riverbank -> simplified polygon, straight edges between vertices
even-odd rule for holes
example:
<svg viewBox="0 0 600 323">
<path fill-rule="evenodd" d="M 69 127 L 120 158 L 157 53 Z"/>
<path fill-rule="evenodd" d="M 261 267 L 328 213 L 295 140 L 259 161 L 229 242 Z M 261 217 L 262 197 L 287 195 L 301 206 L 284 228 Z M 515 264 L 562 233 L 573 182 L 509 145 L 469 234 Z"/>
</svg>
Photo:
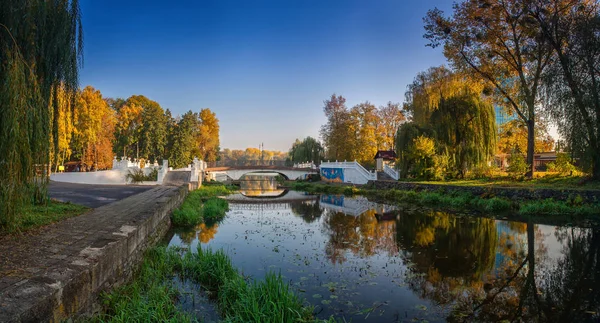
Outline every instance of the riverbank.
<svg viewBox="0 0 600 323">
<path fill-rule="evenodd" d="M 158 187 L 147 191 L 95 209 L 80 216 L 69 218 L 41 229 L 34 234 L 2 237 L 0 248 L 0 322 L 37 322 L 62 321 L 78 315 L 93 312 L 98 306 L 98 297 L 101 293 L 127 281 L 138 267 L 145 250 L 163 237 L 170 224 L 169 215 L 173 209 L 179 206 L 187 193 L 187 187 Z"/>
<path fill-rule="evenodd" d="M 600 220 L 600 191 L 591 190 L 583 191 L 573 191 L 544 189 L 536 190 L 517 188 L 492 188 L 411 183 L 410 182 L 375 181 L 360 187 L 344 185 L 300 182 L 290 183 L 291 189 L 315 193 L 354 195 L 363 195 L 382 202 L 407 206 L 417 206 L 454 212 L 474 212 L 481 215 L 493 214 L 497 217 L 525 220 L 535 219 L 546 223 L 595 222 Z"/>
</svg>

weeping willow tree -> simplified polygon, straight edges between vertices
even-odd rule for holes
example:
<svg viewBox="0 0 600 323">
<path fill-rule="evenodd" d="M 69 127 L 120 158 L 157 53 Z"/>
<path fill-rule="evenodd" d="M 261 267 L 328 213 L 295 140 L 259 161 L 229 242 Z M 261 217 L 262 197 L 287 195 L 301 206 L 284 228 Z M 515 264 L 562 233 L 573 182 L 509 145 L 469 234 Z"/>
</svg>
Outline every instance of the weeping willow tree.
<svg viewBox="0 0 600 323">
<path fill-rule="evenodd" d="M 463 177 L 468 170 L 486 164 L 494 154 L 496 147 L 496 133 L 495 112 L 491 104 L 484 101 L 477 95 L 467 93 L 458 96 L 454 96 L 447 99 L 442 99 L 438 109 L 432 113 L 429 124 L 433 127 L 437 136 L 437 140 L 440 144 L 439 150 L 449 157 L 449 166 L 457 172 L 458 177 Z"/>
<path fill-rule="evenodd" d="M 0 164 L 2 176 L 0 182 L 0 227 L 11 226 L 21 207 L 27 204 L 46 202 L 47 171 L 50 163 L 50 144 L 52 141 L 54 151 L 59 151 L 58 140 L 50 140 L 58 137 L 60 111 L 59 95 L 55 95 L 62 86 L 69 100 L 73 100 L 78 84 L 78 70 L 81 59 L 83 40 L 78 0 L 12 0 L 0 2 L 0 106 L 2 110 L 0 117 Z"/>
<path fill-rule="evenodd" d="M 438 174 L 442 172 L 448 172 L 457 177 L 463 177 L 468 170 L 485 165 L 492 158 L 496 148 L 496 129 L 494 108 L 488 100 L 484 99 L 481 94 L 484 89 L 481 82 L 474 81 L 468 77 L 450 71 L 443 66 L 431 68 L 425 72 L 419 74 L 408 88 L 406 95 L 405 109 L 411 116 L 411 122 L 403 124 L 399 129 L 397 135 L 397 151 L 401 173 L 404 177 L 410 174 L 412 169 L 418 164 L 415 159 L 424 158 L 418 154 L 415 144 L 418 137 L 424 136 L 434 141 L 436 154 L 430 161 L 432 170 L 428 174 Z"/>
</svg>

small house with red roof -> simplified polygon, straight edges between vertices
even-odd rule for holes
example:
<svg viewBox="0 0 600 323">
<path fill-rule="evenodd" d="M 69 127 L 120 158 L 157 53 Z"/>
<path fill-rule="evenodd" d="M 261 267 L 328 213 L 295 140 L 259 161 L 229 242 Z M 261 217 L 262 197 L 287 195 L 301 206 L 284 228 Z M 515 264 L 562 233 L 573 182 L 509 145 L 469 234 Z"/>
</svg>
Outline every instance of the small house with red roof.
<svg viewBox="0 0 600 323">
<path fill-rule="evenodd" d="M 383 171 L 384 165 L 385 164 L 389 164 L 395 162 L 397 156 L 394 150 L 378 150 L 374 158 L 376 161 L 376 170 L 379 171 Z"/>
</svg>

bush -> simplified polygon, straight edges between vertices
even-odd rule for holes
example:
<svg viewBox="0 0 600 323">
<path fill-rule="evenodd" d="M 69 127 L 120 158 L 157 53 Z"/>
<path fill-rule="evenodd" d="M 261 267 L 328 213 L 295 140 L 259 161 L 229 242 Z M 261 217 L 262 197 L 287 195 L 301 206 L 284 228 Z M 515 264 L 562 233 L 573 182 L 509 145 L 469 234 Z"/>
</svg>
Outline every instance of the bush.
<svg viewBox="0 0 600 323">
<path fill-rule="evenodd" d="M 146 181 L 157 181 L 158 174 L 158 170 L 157 168 L 153 168 L 150 173 L 146 175 L 143 169 L 136 168 L 134 169 L 130 169 L 128 173 L 125 177 L 127 182 L 134 183 L 138 183 Z"/>
<path fill-rule="evenodd" d="M 552 162 L 547 165 L 547 170 L 557 172 L 563 175 L 568 175 L 575 171 L 576 171 L 576 167 L 570 162 L 570 158 L 568 154 L 564 153 L 557 153 L 557 158 L 555 162 Z"/>
<path fill-rule="evenodd" d="M 511 177 L 519 179 L 524 177 L 525 173 L 528 171 L 529 165 L 526 163 L 525 158 L 522 154 L 518 153 L 513 153 L 508 159 L 509 165 L 507 171 Z"/>
</svg>

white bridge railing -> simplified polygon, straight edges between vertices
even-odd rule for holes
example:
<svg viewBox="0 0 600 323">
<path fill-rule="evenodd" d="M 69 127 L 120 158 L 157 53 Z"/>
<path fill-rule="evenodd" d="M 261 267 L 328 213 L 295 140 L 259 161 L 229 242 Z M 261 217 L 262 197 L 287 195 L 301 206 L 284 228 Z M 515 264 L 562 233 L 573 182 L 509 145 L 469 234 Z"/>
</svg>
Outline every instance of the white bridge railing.
<svg viewBox="0 0 600 323">
<path fill-rule="evenodd" d="M 315 169 L 318 167 L 312 161 L 310 162 L 306 161 L 308 162 L 300 163 L 296 163 L 292 166 L 295 168 L 306 168 Z"/>
<path fill-rule="evenodd" d="M 394 169 L 390 167 L 386 164 L 384 164 L 384 169 L 383 167 L 384 173 L 385 173 L 395 180 L 398 180 L 399 178 L 399 172 Z"/>
</svg>

